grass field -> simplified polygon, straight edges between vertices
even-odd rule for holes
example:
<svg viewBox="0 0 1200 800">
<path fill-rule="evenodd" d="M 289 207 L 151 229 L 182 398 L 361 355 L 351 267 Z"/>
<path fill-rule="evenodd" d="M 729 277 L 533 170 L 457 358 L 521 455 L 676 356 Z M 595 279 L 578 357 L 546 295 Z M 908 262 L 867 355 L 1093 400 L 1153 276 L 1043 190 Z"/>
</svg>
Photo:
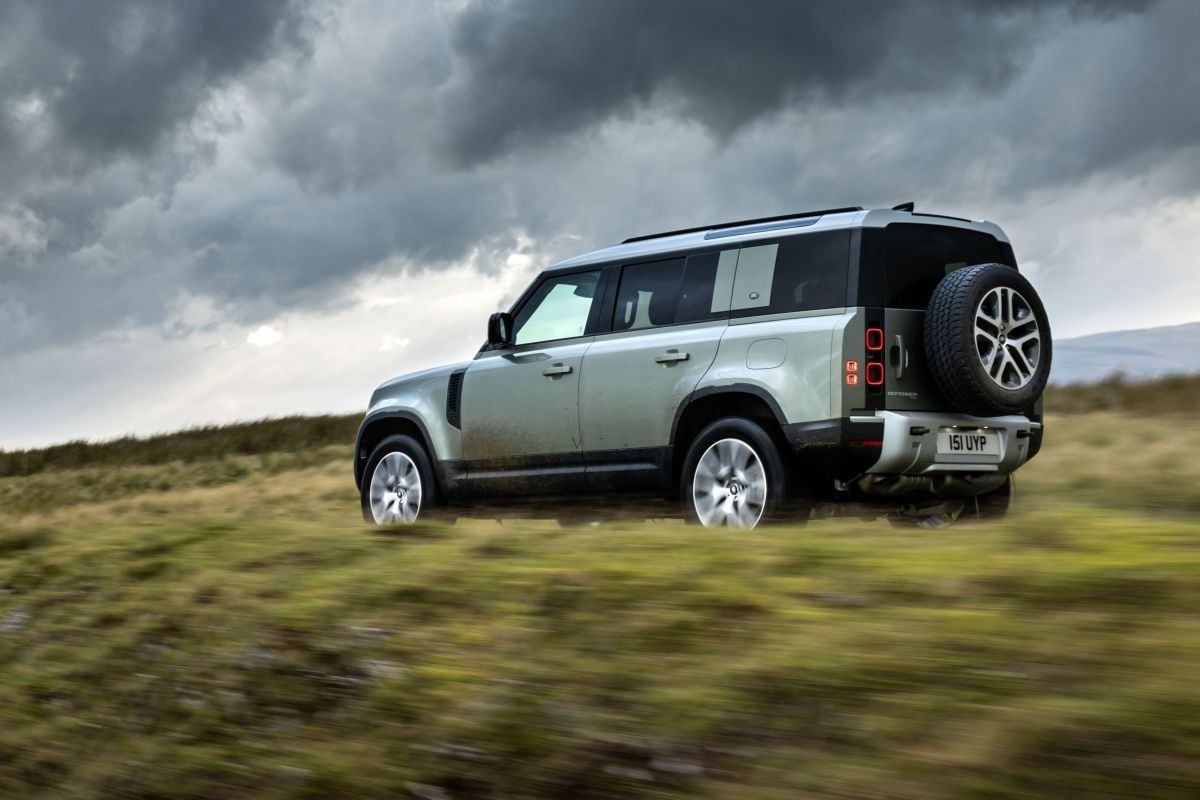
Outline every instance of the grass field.
<svg viewBox="0 0 1200 800">
<path fill-rule="evenodd" d="M 468 520 L 381 534 L 360 524 L 349 464 L 353 419 L 290 420 L 55 450 L 0 454 L 0 797 L 237 798 L 581 798 L 620 797 L 855 798 L 1196 798 L 1200 792 L 1200 488 L 1200 429 L 1182 400 L 1156 408 L 1146 387 L 1110 386 L 1056 392 L 1044 452 L 1020 474 L 1021 513 L 1001 524 L 912 532 L 859 522 L 826 522 L 745 533 L 697 530 L 671 522 L 560 529 L 548 522 Z"/>
</svg>

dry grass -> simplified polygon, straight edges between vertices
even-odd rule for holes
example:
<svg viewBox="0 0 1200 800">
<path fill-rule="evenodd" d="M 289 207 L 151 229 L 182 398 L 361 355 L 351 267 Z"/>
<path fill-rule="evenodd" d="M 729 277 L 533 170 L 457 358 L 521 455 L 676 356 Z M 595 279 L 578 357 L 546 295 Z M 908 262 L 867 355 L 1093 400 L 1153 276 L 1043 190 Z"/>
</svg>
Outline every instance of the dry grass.
<svg viewBox="0 0 1200 800">
<path fill-rule="evenodd" d="M 1043 451 L 1018 473 L 1018 486 L 1025 495 L 1041 502 L 1065 502 L 1102 508 L 1174 513 L 1200 513 L 1200 420 L 1176 416 L 1157 418 L 1110 412 L 1098 412 L 1074 415 L 1052 414 L 1047 420 L 1047 433 Z"/>
<path fill-rule="evenodd" d="M 1200 696 L 1193 688 L 1200 665 L 1200 477 L 1192 454 L 1200 443 L 1200 422 L 1110 413 L 1051 414 L 1045 450 L 1020 476 L 1027 510 L 1002 524 L 902 533 L 879 524 L 832 522 L 743 533 L 697 530 L 673 522 L 560 529 L 552 523 L 470 521 L 383 534 L 360 524 L 346 443 L 237 455 L 237 436 L 226 432 L 214 458 L 173 458 L 155 467 L 109 450 L 85 467 L 66 471 L 49 458 L 30 475 L 0 480 L 0 797 L 243 798 L 539 797 L 940 798 L 1192 798 L 1200 795 Z"/>
<path fill-rule="evenodd" d="M 352 446 L 361 415 L 337 416 L 294 416 L 218 426 L 204 426 L 144 438 L 128 437 L 98 442 L 76 441 L 39 449 L 0 452 L 0 477 L 33 475 L 47 470 L 73 470 L 90 467 L 124 467 L 140 465 L 192 464 L 230 457 L 298 452 L 333 445 Z"/>
<path fill-rule="evenodd" d="M 354 493 L 340 461 L 271 476 L 258 471 L 237 482 L 65 507 L 4 522 L 0 540 L 0 709 L 0 796 L 177 798 L 442 797 L 1190 797 L 1200 790 L 1194 676 L 1200 667 L 1200 531 L 1195 524 L 1069 509 L 1039 511 L 1006 524 L 902 534 L 880 525 L 834 523 L 742 533 L 699 531 L 674 523 L 561 530 L 549 523 L 471 521 L 382 534 L 355 522 Z"/>
<path fill-rule="evenodd" d="M 1144 417 L 1179 416 L 1189 417 L 1194 415 L 1200 392 L 1200 375 L 1173 376 L 1153 381 L 1131 381 L 1120 375 L 1116 375 L 1099 382 L 1090 384 L 1052 385 L 1046 393 L 1046 408 L 1053 414 L 1076 414 L 1106 411 Z"/>
</svg>

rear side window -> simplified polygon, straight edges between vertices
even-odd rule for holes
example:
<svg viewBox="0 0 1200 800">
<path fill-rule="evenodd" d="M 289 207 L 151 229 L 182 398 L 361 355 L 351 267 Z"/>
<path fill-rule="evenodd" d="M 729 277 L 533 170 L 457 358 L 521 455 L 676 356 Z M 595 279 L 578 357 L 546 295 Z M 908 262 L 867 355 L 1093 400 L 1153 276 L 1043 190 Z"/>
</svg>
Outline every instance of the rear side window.
<svg viewBox="0 0 1200 800">
<path fill-rule="evenodd" d="M 614 331 L 633 330 L 670 324 L 674 322 L 684 276 L 685 259 L 680 258 L 626 266 L 622 271 L 615 307 L 612 327 Z"/>
<path fill-rule="evenodd" d="M 675 319 L 676 323 L 696 322 L 726 317 L 729 309 L 730 286 L 736 265 L 736 249 L 719 252 L 713 252 L 689 256 L 687 259 L 683 284 Z"/>
<path fill-rule="evenodd" d="M 965 266 L 989 263 L 1000 263 L 1014 266 L 1011 250 L 991 235 L 978 231 L 930 225 L 895 223 L 887 226 L 885 236 L 886 259 L 883 277 L 883 306 L 891 308 L 925 309 L 936 286 L 948 273 Z"/>
<path fill-rule="evenodd" d="M 850 232 L 846 229 L 793 236 L 774 243 L 741 247 L 738 252 L 731 307 L 735 316 L 742 316 L 840 308 L 845 306 L 850 242 Z"/>
</svg>

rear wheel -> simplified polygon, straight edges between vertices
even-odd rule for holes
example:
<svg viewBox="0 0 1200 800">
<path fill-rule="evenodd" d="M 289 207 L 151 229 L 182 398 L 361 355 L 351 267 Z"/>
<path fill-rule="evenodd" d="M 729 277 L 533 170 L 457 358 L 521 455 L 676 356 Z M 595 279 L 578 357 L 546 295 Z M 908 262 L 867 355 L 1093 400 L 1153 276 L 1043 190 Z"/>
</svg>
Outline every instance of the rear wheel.
<svg viewBox="0 0 1200 800">
<path fill-rule="evenodd" d="M 1005 482 L 999 487 L 990 491 L 972 498 L 967 507 L 968 513 L 973 511 L 974 518 L 983 521 L 992 521 L 1004 519 L 1009 514 L 1013 507 L 1014 485 L 1012 476 L 1009 476 Z"/>
<path fill-rule="evenodd" d="M 375 449 L 369 459 L 360 491 L 360 500 L 365 521 L 383 526 L 411 524 L 427 518 L 432 507 L 437 504 L 437 492 L 431 463 L 421 444 L 408 435 L 396 435 L 384 439 Z"/>
<path fill-rule="evenodd" d="M 709 527 L 753 528 L 775 518 L 787 491 L 787 473 L 776 444 L 761 426 L 747 419 L 732 417 L 715 421 L 702 430 L 689 447 L 681 478 L 681 497 L 687 521 Z"/>
</svg>

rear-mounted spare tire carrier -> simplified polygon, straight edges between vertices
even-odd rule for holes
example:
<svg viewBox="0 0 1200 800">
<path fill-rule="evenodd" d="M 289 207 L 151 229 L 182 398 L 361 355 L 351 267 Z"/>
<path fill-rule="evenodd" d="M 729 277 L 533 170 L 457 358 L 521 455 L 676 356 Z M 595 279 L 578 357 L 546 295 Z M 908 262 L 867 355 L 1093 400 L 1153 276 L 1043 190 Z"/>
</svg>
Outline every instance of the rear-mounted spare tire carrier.
<svg viewBox="0 0 1200 800">
<path fill-rule="evenodd" d="M 947 275 L 934 290 L 927 309 L 924 325 L 925 348 L 931 375 L 947 400 L 959 411 L 981 417 L 1020 413 L 1032 406 L 1044 390 L 1049 376 L 1052 352 L 1050 328 L 1042 302 L 1028 280 L 1016 270 L 1001 264 L 984 264 L 959 269 Z"/>
</svg>

